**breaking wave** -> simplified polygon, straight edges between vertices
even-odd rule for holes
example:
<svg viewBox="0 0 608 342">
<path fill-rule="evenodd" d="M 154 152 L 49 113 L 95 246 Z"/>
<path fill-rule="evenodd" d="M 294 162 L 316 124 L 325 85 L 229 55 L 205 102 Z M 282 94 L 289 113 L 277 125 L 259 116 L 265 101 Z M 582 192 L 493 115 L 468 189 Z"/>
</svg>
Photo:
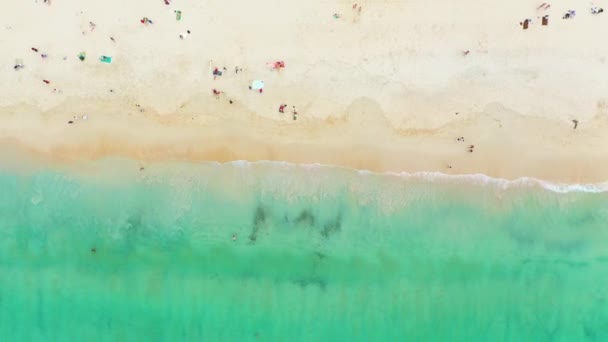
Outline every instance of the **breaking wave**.
<svg viewBox="0 0 608 342">
<path fill-rule="evenodd" d="M 494 178 L 481 173 L 453 175 L 440 172 L 416 172 L 412 173 L 404 172 L 377 172 L 366 170 L 360 170 L 344 167 L 317 163 L 309 164 L 299 164 L 281 161 L 252 161 L 238 160 L 225 163 L 215 163 L 219 165 L 232 165 L 238 167 L 261 166 L 265 165 L 275 167 L 281 167 L 289 169 L 309 169 L 320 170 L 324 169 L 343 170 L 357 173 L 361 175 L 388 176 L 394 176 L 409 180 L 433 183 L 468 183 L 479 186 L 490 186 L 505 190 L 511 188 L 531 187 L 542 188 L 557 193 L 570 193 L 574 192 L 595 193 L 599 193 L 608 192 L 608 182 L 580 184 L 556 183 L 532 177 L 522 177 L 512 180 L 501 178 Z"/>
</svg>

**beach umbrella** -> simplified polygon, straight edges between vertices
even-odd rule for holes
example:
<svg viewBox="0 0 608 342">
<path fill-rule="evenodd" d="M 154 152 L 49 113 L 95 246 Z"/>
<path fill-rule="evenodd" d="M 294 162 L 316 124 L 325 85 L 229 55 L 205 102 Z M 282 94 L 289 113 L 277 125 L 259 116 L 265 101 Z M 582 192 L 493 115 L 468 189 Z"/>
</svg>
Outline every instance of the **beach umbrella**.
<svg viewBox="0 0 608 342">
<path fill-rule="evenodd" d="M 252 81 L 250 88 L 253 90 L 259 90 L 264 88 L 264 81 L 259 80 L 256 80 Z"/>
</svg>

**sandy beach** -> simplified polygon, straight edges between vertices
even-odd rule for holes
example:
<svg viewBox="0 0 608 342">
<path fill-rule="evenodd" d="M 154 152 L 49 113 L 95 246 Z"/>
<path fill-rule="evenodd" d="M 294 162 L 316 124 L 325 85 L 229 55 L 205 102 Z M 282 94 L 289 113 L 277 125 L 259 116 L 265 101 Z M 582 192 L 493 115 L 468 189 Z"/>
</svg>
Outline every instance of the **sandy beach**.
<svg viewBox="0 0 608 342">
<path fill-rule="evenodd" d="M 428 2 L 420 0 L 390 1 L 344 1 L 168 1 L 128 1 L 54 0 L 50 3 L 31 0 L 8 5 L 1 13 L 0 43 L 3 47 L 0 92 L 0 147 L 31 153 L 48 162 L 66 162 L 122 155 L 142 161 L 183 160 L 201 161 L 264 160 L 330 164 L 377 171 L 409 172 L 436 171 L 452 174 L 478 173 L 510 179 L 526 176 L 561 182 L 603 182 L 608 174 L 608 46 L 601 43 L 601 32 L 608 32 L 608 13 L 591 14 L 591 7 L 603 4 L 577 0 L 538 8 L 543 2 L 491 3 L 478 0 Z M 263 93 L 248 88 L 256 80 L 264 81 Z M 571 19 L 561 19 L 569 9 L 577 12 Z M 285 68 L 272 69 L 276 61 L 285 61 Z M 100 62 L 100 56 L 112 57 L 111 63 Z M 540 23 L 544 15 L 549 15 L 548 26 Z M 525 31 L 520 23 L 532 19 Z"/>
</svg>

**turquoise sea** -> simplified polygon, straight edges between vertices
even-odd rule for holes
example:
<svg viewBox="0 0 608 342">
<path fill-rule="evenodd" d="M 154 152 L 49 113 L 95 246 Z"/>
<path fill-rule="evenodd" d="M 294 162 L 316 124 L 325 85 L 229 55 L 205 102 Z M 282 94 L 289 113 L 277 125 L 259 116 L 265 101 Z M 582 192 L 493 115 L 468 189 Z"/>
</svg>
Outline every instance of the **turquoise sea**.
<svg viewBox="0 0 608 342">
<path fill-rule="evenodd" d="M 263 162 L 149 164 L 141 172 L 137 163 L 125 160 L 107 160 L 66 167 L 0 167 L 0 341 L 608 341 L 608 194 L 599 188 L 559 187 L 528 180 L 508 182 L 480 176 L 452 177 L 437 175 L 383 175 L 330 167 Z"/>
</svg>

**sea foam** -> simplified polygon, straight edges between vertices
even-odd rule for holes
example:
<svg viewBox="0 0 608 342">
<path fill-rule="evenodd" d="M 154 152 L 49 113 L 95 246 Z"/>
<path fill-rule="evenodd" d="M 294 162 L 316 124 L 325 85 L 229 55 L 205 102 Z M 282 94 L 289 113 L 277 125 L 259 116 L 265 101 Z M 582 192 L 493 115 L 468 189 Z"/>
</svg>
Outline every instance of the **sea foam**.
<svg viewBox="0 0 608 342">
<path fill-rule="evenodd" d="M 557 193 L 570 193 L 574 192 L 595 193 L 599 193 L 608 192 L 608 181 L 599 183 L 585 183 L 581 184 L 575 183 L 556 183 L 532 177 L 520 177 L 512 180 L 503 178 L 498 178 L 479 173 L 471 174 L 448 174 L 440 172 L 395 172 L 391 171 L 383 172 L 378 172 L 367 170 L 350 168 L 336 165 L 315 163 L 305 164 L 294 163 L 283 161 L 270 161 L 268 160 L 256 161 L 237 160 L 225 163 L 215 163 L 219 165 L 232 165 L 238 167 L 248 167 L 258 165 L 266 165 L 276 167 L 280 167 L 291 170 L 299 169 L 306 170 L 342 170 L 357 173 L 364 176 L 394 176 L 409 180 L 433 183 L 467 183 L 480 186 L 491 186 L 496 188 L 505 190 L 511 188 L 529 187 L 542 188 Z"/>
</svg>

